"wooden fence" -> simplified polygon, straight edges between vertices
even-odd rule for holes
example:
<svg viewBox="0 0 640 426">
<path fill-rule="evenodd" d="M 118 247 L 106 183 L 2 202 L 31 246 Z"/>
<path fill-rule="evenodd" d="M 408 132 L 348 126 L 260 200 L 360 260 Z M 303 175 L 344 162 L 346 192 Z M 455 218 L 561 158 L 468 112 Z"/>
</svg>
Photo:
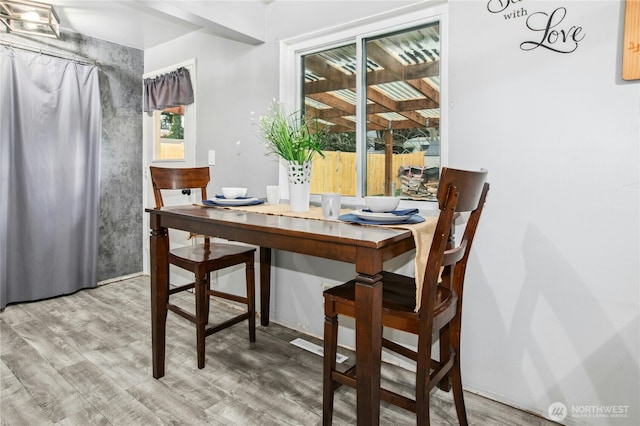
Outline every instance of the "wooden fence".
<svg viewBox="0 0 640 426">
<path fill-rule="evenodd" d="M 311 174 L 311 194 L 320 194 L 324 192 L 338 192 L 343 195 L 356 196 L 356 152 L 324 151 L 324 159 L 317 154 L 314 159 Z M 367 195 L 384 195 L 384 154 L 372 153 L 367 153 L 368 168 L 367 173 Z M 402 187 L 402 181 L 397 171 L 402 167 L 422 167 L 424 163 L 424 152 L 415 152 L 411 154 L 393 154 L 391 170 L 391 178 L 396 190 L 398 196 Z M 162 142 L 160 146 L 160 159 L 184 159 L 184 144 Z"/>
<path fill-rule="evenodd" d="M 356 196 L 356 152 L 324 151 L 324 158 L 316 155 L 313 161 L 312 170 L 311 193 L 337 192 L 347 196 Z M 367 153 L 368 166 L 367 177 L 367 195 L 383 195 L 385 178 L 385 155 L 381 153 Z M 391 177 L 396 190 L 397 196 L 402 186 L 401 178 L 397 173 L 401 166 L 410 167 L 420 167 L 424 165 L 424 152 L 416 152 L 409 154 L 394 154 L 392 158 Z M 161 152 L 160 159 L 184 159 L 184 144 L 162 142 L 160 146 Z"/>
<path fill-rule="evenodd" d="M 184 159 L 184 142 L 181 140 L 170 139 L 160 138 L 160 155 L 156 159 L 165 160 L 173 160 L 177 159 L 180 160 Z"/>
<path fill-rule="evenodd" d="M 324 158 L 316 155 L 313 161 L 312 170 L 311 193 L 337 192 L 347 196 L 356 196 L 356 152 L 324 151 Z M 383 195 L 385 178 L 385 155 L 381 153 L 367 153 L 368 168 L 367 173 L 367 195 Z M 424 152 L 416 152 L 409 154 L 394 154 L 392 158 L 391 177 L 397 192 L 401 190 L 401 180 L 397 173 L 401 166 L 422 166 L 424 162 Z"/>
</svg>

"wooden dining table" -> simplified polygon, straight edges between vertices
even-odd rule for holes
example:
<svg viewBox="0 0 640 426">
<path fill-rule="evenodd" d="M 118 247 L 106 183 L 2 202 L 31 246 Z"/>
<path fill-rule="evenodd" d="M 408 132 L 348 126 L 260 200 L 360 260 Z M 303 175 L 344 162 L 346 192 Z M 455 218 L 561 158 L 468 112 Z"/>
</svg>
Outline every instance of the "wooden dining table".
<svg viewBox="0 0 640 426">
<path fill-rule="evenodd" d="M 268 326 L 269 320 L 271 251 L 275 249 L 352 263 L 356 271 L 356 333 L 357 425 L 377 425 L 379 421 L 380 393 L 380 373 L 382 338 L 382 278 L 383 262 L 415 248 L 414 238 L 409 230 L 386 227 L 364 226 L 337 221 L 330 221 L 219 208 L 210 208 L 194 205 L 146 209 L 150 216 L 150 248 L 152 352 L 153 376 L 160 379 L 165 373 L 165 338 L 169 281 L 168 253 L 169 249 L 168 229 L 176 229 L 203 235 L 208 235 L 259 246 L 260 260 L 259 278 L 260 284 L 260 318 L 262 326 Z M 374 349 L 365 351 L 358 349 L 367 347 Z"/>
</svg>

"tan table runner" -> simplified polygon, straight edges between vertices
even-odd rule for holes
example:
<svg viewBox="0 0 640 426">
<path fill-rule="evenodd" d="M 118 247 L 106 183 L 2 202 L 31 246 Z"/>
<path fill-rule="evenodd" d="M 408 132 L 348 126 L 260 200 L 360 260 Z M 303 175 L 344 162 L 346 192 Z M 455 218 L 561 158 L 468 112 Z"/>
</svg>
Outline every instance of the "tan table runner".
<svg viewBox="0 0 640 426">
<path fill-rule="evenodd" d="M 416 312 L 420 309 L 421 294 L 426 264 L 437 222 L 438 217 L 425 217 L 425 221 L 417 224 L 361 225 L 359 226 L 366 226 L 387 227 L 410 230 L 414 238 L 416 249 L 414 272 L 416 284 Z M 276 215 L 322 220 L 326 220 L 323 216 L 321 207 L 315 206 L 310 206 L 308 212 L 291 212 L 289 204 L 282 204 L 274 205 L 264 204 L 248 206 L 215 206 L 215 207 L 198 204 L 198 205 L 209 208 L 219 208 Z M 353 209 L 341 209 L 340 215 L 350 213 Z M 336 219 L 332 221 L 342 222 Z"/>
</svg>

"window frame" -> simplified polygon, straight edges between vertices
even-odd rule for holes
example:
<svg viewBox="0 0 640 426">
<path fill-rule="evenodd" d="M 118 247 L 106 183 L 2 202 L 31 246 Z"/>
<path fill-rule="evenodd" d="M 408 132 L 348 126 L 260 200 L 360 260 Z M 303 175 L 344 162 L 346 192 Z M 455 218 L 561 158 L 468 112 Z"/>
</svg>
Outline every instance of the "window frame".
<svg viewBox="0 0 640 426">
<path fill-rule="evenodd" d="M 150 164 L 159 163 L 182 163 L 189 164 L 195 162 L 196 150 L 196 114 L 197 94 L 196 85 L 197 81 L 196 76 L 196 63 L 195 58 L 144 74 L 142 79 L 152 78 L 177 69 L 183 67 L 189 70 L 194 94 L 194 101 L 192 104 L 184 105 L 184 159 L 161 159 L 156 157 L 156 144 L 159 140 L 160 136 L 158 133 L 159 130 L 156 125 L 156 110 L 151 113 L 143 113 L 143 125 L 152 139 L 150 156 L 148 160 Z"/>
<path fill-rule="evenodd" d="M 447 9 L 440 1 L 426 4 L 413 5 L 343 25 L 280 41 L 280 88 L 279 97 L 281 101 L 297 110 L 301 109 L 302 92 L 301 85 L 303 81 L 302 56 L 316 53 L 347 44 L 355 44 L 357 57 L 361 59 L 363 52 L 363 44 L 368 38 L 381 36 L 394 32 L 406 30 L 438 21 L 440 28 L 440 117 L 441 168 L 448 163 L 448 108 L 441 107 L 448 104 L 448 22 Z M 366 152 L 363 148 L 362 138 L 366 136 L 366 121 L 361 118 L 366 110 L 366 98 L 359 96 L 356 106 L 357 128 L 356 190 L 356 197 L 342 196 L 342 202 L 346 205 L 361 205 L 364 201 L 362 191 L 366 177 L 364 170 Z M 417 208 L 425 210 L 437 209 L 437 203 L 428 201 L 401 200 L 400 208 Z M 366 83 L 365 76 L 362 72 L 362 60 L 357 60 L 356 72 L 359 77 L 356 81 L 356 93 L 362 93 Z M 286 167 L 280 163 L 279 182 L 282 189 L 284 198 L 288 198 Z M 311 194 L 311 201 L 319 202 L 320 194 Z"/>
</svg>

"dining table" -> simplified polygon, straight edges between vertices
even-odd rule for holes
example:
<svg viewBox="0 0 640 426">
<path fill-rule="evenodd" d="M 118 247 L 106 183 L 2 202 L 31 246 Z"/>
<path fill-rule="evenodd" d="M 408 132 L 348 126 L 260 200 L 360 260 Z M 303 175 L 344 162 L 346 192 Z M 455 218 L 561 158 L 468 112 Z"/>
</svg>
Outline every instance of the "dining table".
<svg viewBox="0 0 640 426">
<path fill-rule="evenodd" d="M 146 209 L 150 216 L 150 262 L 152 357 L 153 378 L 162 378 L 165 373 L 165 338 L 169 281 L 169 267 L 168 260 L 169 244 L 168 229 L 175 229 L 259 246 L 260 324 L 268 327 L 270 298 L 272 250 L 281 250 L 340 261 L 354 264 L 356 273 L 356 326 L 357 425 L 377 425 L 379 421 L 380 393 L 380 375 L 382 340 L 382 271 L 384 262 L 416 248 L 416 244 L 411 230 L 387 226 L 366 226 L 335 220 L 324 220 L 320 217 L 301 217 L 293 215 L 273 214 L 266 206 L 241 209 L 233 208 L 212 208 L 201 205 L 185 205 Z M 374 348 L 366 351 L 359 348 Z M 353 277 L 344 277 L 346 281 Z"/>
</svg>

